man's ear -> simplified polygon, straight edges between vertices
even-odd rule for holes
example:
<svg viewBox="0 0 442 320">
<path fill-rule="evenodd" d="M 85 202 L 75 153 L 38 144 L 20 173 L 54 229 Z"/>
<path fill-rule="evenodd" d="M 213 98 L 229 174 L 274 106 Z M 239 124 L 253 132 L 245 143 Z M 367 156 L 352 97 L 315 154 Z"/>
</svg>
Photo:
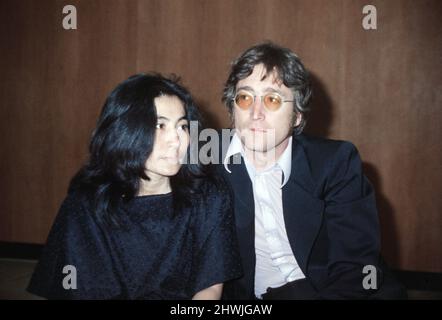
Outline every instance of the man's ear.
<svg viewBox="0 0 442 320">
<path fill-rule="evenodd" d="M 302 118 L 302 114 L 300 113 L 295 113 L 294 116 L 293 127 L 296 127 L 300 125 Z"/>
</svg>

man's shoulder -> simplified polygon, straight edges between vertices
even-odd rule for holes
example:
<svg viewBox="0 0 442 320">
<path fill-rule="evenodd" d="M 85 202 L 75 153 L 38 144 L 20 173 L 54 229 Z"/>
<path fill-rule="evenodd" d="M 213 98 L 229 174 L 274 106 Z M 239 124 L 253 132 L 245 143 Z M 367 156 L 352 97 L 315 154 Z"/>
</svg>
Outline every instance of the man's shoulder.
<svg viewBox="0 0 442 320">
<path fill-rule="evenodd" d="M 323 138 L 309 135 L 305 134 L 301 134 L 294 137 L 297 145 L 301 146 L 306 153 L 310 157 L 318 157 L 322 159 L 335 156 L 344 153 L 350 153 L 356 150 L 356 148 L 352 142 L 343 140 L 339 140 Z"/>
<path fill-rule="evenodd" d="M 355 146 L 349 141 L 320 138 L 303 134 L 295 137 L 296 142 L 296 146 L 294 146 L 294 159 L 301 159 L 294 161 L 296 162 L 291 164 L 299 168 L 300 164 L 298 161 L 306 162 L 306 170 L 308 170 L 314 180 L 321 180 L 330 175 L 335 175 L 336 172 L 351 165 L 356 168 L 360 166 L 360 160 L 358 152 Z"/>
</svg>

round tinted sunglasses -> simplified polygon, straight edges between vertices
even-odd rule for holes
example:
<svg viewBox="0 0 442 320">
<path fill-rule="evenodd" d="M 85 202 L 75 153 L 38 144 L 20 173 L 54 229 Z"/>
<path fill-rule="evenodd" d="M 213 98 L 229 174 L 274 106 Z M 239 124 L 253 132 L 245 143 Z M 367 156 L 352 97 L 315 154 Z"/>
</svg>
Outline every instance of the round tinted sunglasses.
<svg viewBox="0 0 442 320">
<path fill-rule="evenodd" d="M 236 105 L 237 106 L 242 109 L 245 110 L 249 109 L 255 102 L 256 97 L 260 97 L 262 102 L 263 102 L 266 109 L 270 111 L 276 111 L 281 107 L 284 102 L 294 102 L 294 100 L 284 100 L 282 96 L 277 93 L 268 93 L 263 96 L 256 96 L 248 92 L 244 91 L 239 91 L 235 96 L 233 100 Z"/>
</svg>

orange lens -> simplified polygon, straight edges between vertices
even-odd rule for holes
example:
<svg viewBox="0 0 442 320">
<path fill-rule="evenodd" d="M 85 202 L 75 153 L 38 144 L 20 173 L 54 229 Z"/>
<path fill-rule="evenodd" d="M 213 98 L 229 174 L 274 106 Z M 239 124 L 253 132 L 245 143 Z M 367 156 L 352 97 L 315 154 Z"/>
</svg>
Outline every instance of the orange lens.
<svg viewBox="0 0 442 320">
<path fill-rule="evenodd" d="M 282 100 L 280 96 L 275 94 L 268 94 L 264 96 L 264 103 L 268 110 L 273 111 L 274 111 L 280 108 L 282 104 Z"/>
<path fill-rule="evenodd" d="M 253 96 L 247 93 L 246 93 L 241 92 L 237 94 L 235 98 L 235 102 L 238 107 L 242 109 L 247 109 L 253 104 L 254 98 Z"/>
</svg>

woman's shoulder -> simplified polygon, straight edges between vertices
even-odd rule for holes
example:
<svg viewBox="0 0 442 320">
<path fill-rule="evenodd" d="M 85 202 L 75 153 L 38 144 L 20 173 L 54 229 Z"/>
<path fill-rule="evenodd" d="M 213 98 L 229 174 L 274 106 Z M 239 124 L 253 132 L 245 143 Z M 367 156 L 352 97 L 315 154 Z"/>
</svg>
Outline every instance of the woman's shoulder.
<svg viewBox="0 0 442 320">
<path fill-rule="evenodd" d="M 69 189 L 63 201 L 62 206 L 72 209 L 84 211 L 90 211 L 92 206 L 93 200 L 92 196 L 93 197 L 91 193 L 85 190 L 77 189 Z"/>
<path fill-rule="evenodd" d="M 217 200 L 225 202 L 226 201 L 230 201 L 231 195 L 231 190 L 228 183 L 223 176 L 215 173 L 213 173 L 204 180 L 201 187 L 201 192 L 200 194 L 203 199 L 211 199 L 212 201 Z"/>
<path fill-rule="evenodd" d="M 56 219 L 55 223 L 68 224 L 70 225 L 79 223 L 83 224 L 88 222 L 92 222 L 93 218 L 93 210 L 92 206 L 93 202 L 92 198 L 90 194 L 84 191 L 76 189 L 70 189 L 61 204 Z"/>
<path fill-rule="evenodd" d="M 204 181 L 199 194 L 193 203 L 192 208 L 193 211 L 199 213 L 194 215 L 200 225 L 210 229 L 218 225 L 222 221 L 232 214 L 232 197 L 230 189 L 226 181 L 221 177 L 217 176 L 213 176 Z"/>
</svg>

